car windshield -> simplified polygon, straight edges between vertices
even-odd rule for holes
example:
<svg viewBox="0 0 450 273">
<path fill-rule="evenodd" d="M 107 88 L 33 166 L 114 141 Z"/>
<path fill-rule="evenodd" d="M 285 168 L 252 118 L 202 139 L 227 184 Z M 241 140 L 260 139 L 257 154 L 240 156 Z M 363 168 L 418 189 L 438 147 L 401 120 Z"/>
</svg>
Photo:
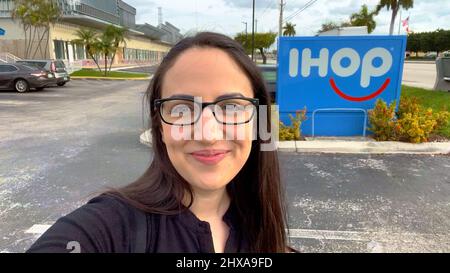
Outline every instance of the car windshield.
<svg viewBox="0 0 450 273">
<path fill-rule="evenodd" d="M 56 68 L 65 68 L 64 62 L 60 61 L 56 61 L 58 62 L 55 62 Z"/>
<path fill-rule="evenodd" d="M 46 64 L 46 62 L 30 61 L 18 61 L 18 63 L 29 66 L 30 67 L 44 68 Z"/>
<path fill-rule="evenodd" d="M 23 70 L 35 70 L 38 68 L 35 66 L 30 65 L 26 64 L 28 65 L 23 65 L 21 66 L 25 69 Z"/>
</svg>

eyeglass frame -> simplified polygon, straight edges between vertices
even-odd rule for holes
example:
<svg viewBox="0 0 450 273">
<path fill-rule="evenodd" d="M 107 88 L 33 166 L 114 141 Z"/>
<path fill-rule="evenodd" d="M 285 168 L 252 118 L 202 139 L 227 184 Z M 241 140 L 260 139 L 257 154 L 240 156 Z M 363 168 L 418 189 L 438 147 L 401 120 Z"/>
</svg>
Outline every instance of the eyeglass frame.
<svg viewBox="0 0 450 273">
<path fill-rule="evenodd" d="M 224 125 L 239 125 L 249 123 L 253 118 L 259 107 L 259 98 L 252 98 L 237 96 L 233 97 L 227 97 L 216 100 L 212 102 L 204 102 L 200 103 L 194 99 L 186 98 L 172 98 L 154 99 L 154 108 L 158 112 L 160 117 L 163 122 L 170 125 L 181 126 L 190 126 L 195 124 L 200 118 L 203 112 L 204 108 L 205 108 L 211 105 L 215 105 L 219 102 L 226 100 L 235 99 L 240 99 L 248 101 L 255 106 L 256 110 L 252 112 L 252 116 L 245 122 L 231 123 L 226 123 L 219 121 L 217 117 L 214 109 L 212 109 L 212 112 L 216 121 Z M 173 100 L 180 100 L 189 101 L 201 106 L 201 111 L 196 120 L 189 124 L 176 124 L 165 121 L 161 112 L 161 106 L 164 102 Z"/>
</svg>

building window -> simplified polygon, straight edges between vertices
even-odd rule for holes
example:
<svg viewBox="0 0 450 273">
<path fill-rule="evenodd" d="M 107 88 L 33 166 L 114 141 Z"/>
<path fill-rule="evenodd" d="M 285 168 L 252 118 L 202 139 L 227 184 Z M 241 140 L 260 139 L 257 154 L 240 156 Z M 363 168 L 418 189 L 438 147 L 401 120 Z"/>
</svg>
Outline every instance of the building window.
<svg viewBox="0 0 450 273">
<path fill-rule="evenodd" d="M 85 59 L 84 45 L 78 43 L 74 43 L 76 44 L 73 44 L 74 50 L 74 59 L 78 60 Z"/>
<path fill-rule="evenodd" d="M 54 40 L 54 44 L 55 58 L 58 59 L 66 59 L 65 52 L 64 43 L 65 45 L 64 41 L 58 40 Z"/>
</svg>

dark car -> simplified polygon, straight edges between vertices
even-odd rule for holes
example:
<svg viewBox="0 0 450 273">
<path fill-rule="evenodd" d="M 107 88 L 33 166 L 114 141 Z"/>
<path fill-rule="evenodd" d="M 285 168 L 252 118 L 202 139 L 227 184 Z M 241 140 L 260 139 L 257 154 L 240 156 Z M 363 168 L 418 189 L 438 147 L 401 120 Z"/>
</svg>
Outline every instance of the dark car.
<svg viewBox="0 0 450 273">
<path fill-rule="evenodd" d="M 56 83 L 59 87 L 65 85 L 69 80 L 70 82 L 70 77 L 66 69 L 64 62 L 61 60 L 29 60 L 23 59 L 25 60 L 20 60 L 16 61 L 16 63 L 25 64 L 25 65 L 37 67 L 37 68 L 46 70 L 48 73 L 52 73 L 56 79 Z"/>
<path fill-rule="evenodd" d="M 15 90 L 22 93 L 30 90 L 30 88 L 34 88 L 37 90 L 41 90 L 47 86 L 55 83 L 54 79 L 48 77 L 48 73 L 44 70 L 24 65 L 14 63 L 14 64 L 7 63 L 1 64 L 0 62 L 0 90 Z"/>
<path fill-rule="evenodd" d="M 260 64 L 258 66 L 262 73 L 264 79 L 265 79 L 268 89 L 268 91 L 270 95 L 273 102 L 275 101 L 276 90 L 277 70 L 277 65 L 273 64 L 263 64 L 265 65 Z"/>
</svg>

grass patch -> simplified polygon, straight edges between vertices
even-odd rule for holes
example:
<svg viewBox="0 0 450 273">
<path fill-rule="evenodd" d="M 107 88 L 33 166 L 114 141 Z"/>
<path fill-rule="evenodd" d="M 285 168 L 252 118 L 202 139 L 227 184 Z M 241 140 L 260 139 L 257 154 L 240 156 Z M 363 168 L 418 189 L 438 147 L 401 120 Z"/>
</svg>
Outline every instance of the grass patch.
<svg viewBox="0 0 450 273">
<path fill-rule="evenodd" d="M 108 72 L 106 77 L 111 78 L 136 78 L 147 77 L 150 75 L 143 73 L 134 73 L 115 71 L 112 71 Z M 99 70 L 89 69 L 82 69 L 71 73 L 71 76 L 90 77 L 105 77 L 103 72 L 97 71 Z"/>
<path fill-rule="evenodd" d="M 412 97 L 416 97 L 421 105 L 427 108 L 432 108 L 434 112 L 445 110 L 450 112 L 450 92 L 429 90 L 421 88 L 412 87 L 402 85 L 402 96 Z M 449 122 L 446 127 L 442 128 L 438 133 L 443 136 L 450 138 L 450 118 Z"/>
</svg>

